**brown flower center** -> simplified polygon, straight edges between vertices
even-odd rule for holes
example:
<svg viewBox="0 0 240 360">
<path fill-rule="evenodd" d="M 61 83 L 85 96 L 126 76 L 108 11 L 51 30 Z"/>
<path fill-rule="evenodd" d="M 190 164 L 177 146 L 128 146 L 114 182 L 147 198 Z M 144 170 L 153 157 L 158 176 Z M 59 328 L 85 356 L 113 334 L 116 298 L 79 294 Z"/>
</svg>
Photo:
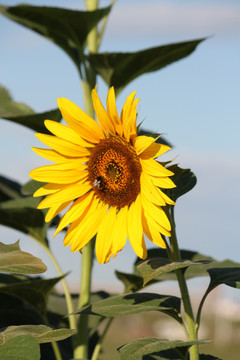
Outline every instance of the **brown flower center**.
<svg viewBox="0 0 240 360">
<path fill-rule="evenodd" d="M 100 141 L 99 144 L 94 147 L 91 153 L 88 163 L 89 180 L 95 192 L 100 199 L 111 206 L 115 206 L 119 208 L 129 205 L 135 200 L 140 192 L 140 177 L 142 168 L 138 157 L 133 146 L 124 139 L 119 136 L 113 136 Z"/>
</svg>

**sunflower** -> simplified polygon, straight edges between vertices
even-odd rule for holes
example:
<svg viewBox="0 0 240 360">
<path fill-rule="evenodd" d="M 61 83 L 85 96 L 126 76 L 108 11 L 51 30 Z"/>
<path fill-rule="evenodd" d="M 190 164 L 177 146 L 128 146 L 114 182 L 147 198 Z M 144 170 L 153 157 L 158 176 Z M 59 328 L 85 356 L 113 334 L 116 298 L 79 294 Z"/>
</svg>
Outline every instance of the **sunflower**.
<svg viewBox="0 0 240 360">
<path fill-rule="evenodd" d="M 45 126 L 54 135 L 36 134 L 37 138 L 51 149 L 32 148 L 37 154 L 55 163 L 40 167 L 30 172 L 30 177 L 46 184 L 36 191 L 33 196 L 45 196 L 38 206 L 39 209 L 49 208 L 45 221 L 50 221 L 58 214 L 68 207 L 60 221 L 54 236 L 68 226 L 64 240 L 65 247 L 71 245 L 71 252 L 80 251 L 96 235 L 95 251 L 98 262 L 103 263 L 108 262 L 111 256 L 115 257 L 119 251 L 123 249 L 128 238 L 137 256 L 143 259 L 147 257 L 144 235 L 155 244 L 161 247 L 167 247 L 161 235 L 170 236 L 171 225 L 162 207 L 174 203 L 161 189 L 174 188 L 174 182 L 168 177 L 174 174 L 155 159 L 170 149 L 167 145 L 157 143 L 156 138 L 148 136 L 138 136 L 138 127 L 136 126 L 137 106 L 139 99 L 135 99 L 136 92 L 131 93 L 127 98 L 119 116 L 116 107 L 115 94 L 113 86 L 108 92 L 106 104 L 107 111 L 103 106 L 97 94 L 96 89 L 92 90 L 92 100 L 98 122 L 90 117 L 72 102 L 64 98 L 58 99 L 58 106 L 67 125 L 62 124 L 49 120 L 45 120 Z"/>
</svg>

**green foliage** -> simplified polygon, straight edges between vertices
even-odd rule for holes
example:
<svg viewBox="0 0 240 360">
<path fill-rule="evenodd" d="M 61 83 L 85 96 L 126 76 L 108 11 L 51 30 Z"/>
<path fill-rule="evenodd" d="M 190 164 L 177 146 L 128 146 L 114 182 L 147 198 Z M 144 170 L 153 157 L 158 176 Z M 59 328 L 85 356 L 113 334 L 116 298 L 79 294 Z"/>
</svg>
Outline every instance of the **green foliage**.
<svg viewBox="0 0 240 360">
<path fill-rule="evenodd" d="M 173 296 L 153 294 L 151 293 L 133 293 L 135 294 L 130 294 L 111 296 L 108 298 L 90 305 L 83 309 L 79 313 L 91 314 L 95 314 L 100 316 L 109 317 L 116 317 L 136 314 L 151 311 L 158 311 L 163 312 L 181 322 L 180 311 L 180 299 Z"/>
<path fill-rule="evenodd" d="M 97 74 L 99 74 L 109 87 L 114 86 L 117 95 L 125 86 L 138 77 L 146 73 L 159 70 L 166 66 L 191 54 L 204 39 L 199 39 L 192 41 L 184 42 L 161 46 L 130 53 L 114 53 L 88 54 L 87 59 Z"/>
<path fill-rule="evenodd" d="M 44 321 L 46 318 L 47 300 L 50 292 L 56 284 L 62 278 L 58 278 L 48 279 L 45 280 L 40 278 L 34 279 L 27 279 L 20 281 L 13 282 L 0 287 L 0 294 L 2 294 L 15 297 L 25 302 L 31 306 L 39 315 Z"/>
<path fill-rule="evenodd" d="M 15 117 L 13 116 L 27 115 L 34 114 L 34 112 L 31 108 L 26 105 L 25 104 L 13 101 L 11 96 L 7 90 L 2 86 L 0 86 L 0 118 Z"/>
<path fill-rule="evenodd" d="M 10 326 L 0 333 L 0 345 L 2 345 L 6 342 L 7 342 L 11 339 L 18 336 L 29 335 L 33 336 L 37 341 L 40 344 L 49 342 L 62 340 L 74 334 L 75 332 L 74 330 L 66 329 L 60 329 L 54 330 L 44 325 L 22 325 L 18 326 Z"/>
<path fill-rule="evenodd" d="M 31 194 L 40 187 L 40 183 L 35 181 L 30 181 L 22 187 L 20 184 L 3 176 L 0 176 L 0 201 L 0 219 L 0 224 L 20 231 L 30 236 L 44 246 L 48 246 L 47 235 L 47 231 L 49 227 L 54 226 L 55 222 L 58 218 L 48 223 L 45 222 L 45 217 L 46 211 L 37 209 L 37 206 L 41 200 L 41 198 L 33 198 Z M 30 196 L 23 195 L 24 193 L 30 195 Z"/>
<path fill-rule="evenodd" d="M 41 113 L 35 114 L 33 110 L 28 107 L 27 105 L 13 101 L 10 95 L 6 89 L 0 86 L 0 118 L 22 125 L 31 129 L 38 132 L 45 133 L 49 133 L 44 124 L 44 120 L 49 119 L 59 122 L 62 118 L 61 114 L 59 109 L 56 109 Z"/>
<path fill-rule="evenodd" d="M 121 356 L 121 360 L 142 360 L 144 355 L 152 354 L 158 352 L 171 349 L 177 349 L 181 358 L 186 355 L 187 351 L 192 345 L 205 343 L 210 341 L 205 340 L 199 341 L 179 341 L 181 340 L 170 341 L 165 339 L 151 338 L 146 338 L 142 339 L 139 339 L 132 342 L 123 346 L 119 349 Z"/>
<path fill-rule="evenodd" d="M 143 278 L 144 282 L 144 285 L 148 283 L 150 281 L 162 275 L 164 275 L 175 271 L 179 269 L 184 269 L 194 265 L 198 265 L 203 263 L 201 262 L 193 262 L 189 260 L 175 262 L 171 262 L 170 260 L 155 258 L 157 259 L 151 259 L 141 262 L 137 267 L 138 270 Z"/>
<path fill-rule="evenodd" d="M 42 260 L 26 252 L 21 251 L 19 245 L 19 241 L 14 244 L 6 245 L 0 242 L 0 272 L 6 272 L 18 274 L 36 274 L 45 272 L 47 269 L 46 265 L 42 261 Z"/>
<path fill-rule="evenodd" d="M 88 34 L 99 22 L 104 16 L 108 15 L 111 7 L 89 12 L 87 11 L 75 11 L 61 8 L 32 6 L 28 5 L 18 5 L 9 7 L 5 6 L 0 6 L 0 12 L 8 18 L 25 26 L 52 41 L 64 50 L 71 58 L 78 68 L 82 61 L 83 52 Z"/>
<path fill-rule="evenodd" d="M 0 358 L 7 360 L 40 360 L 40 349 L 38 343 L 34 337 L 30 335 L 22 335 L 9 339 L 4 345 L 0 345 Z"/>
<path fill-rule="evenodd" d="M 168 166 L 168 169 L 174 173 L 174 174 L 171 178 L 176 186 L 175 188 L 165 190 L 166 194 L 174 201 L 175 201 L 181 196 L 192 190 L 194 186 L 195 186 L 197 181 L 196 177 L 193 172 L 189 169 L 184 169 L 180 168 L 177 164 L 173 164 L 175 165 Z"/>
</svg>

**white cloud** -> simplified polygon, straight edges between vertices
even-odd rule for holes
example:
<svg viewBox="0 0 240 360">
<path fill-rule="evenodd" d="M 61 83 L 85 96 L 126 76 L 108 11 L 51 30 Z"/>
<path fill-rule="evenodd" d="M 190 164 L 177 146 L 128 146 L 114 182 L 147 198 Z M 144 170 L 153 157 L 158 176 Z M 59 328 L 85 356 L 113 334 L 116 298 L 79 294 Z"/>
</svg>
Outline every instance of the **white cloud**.
<svg viewBox="0 0 240 360">
<path fill-rule="evenodd" d="M 142 36 L 157 35 L 179 35 L 187 33 L 195 33 L 197 32 L 210 35 L 214 34 L 239 34 L 240 30 L 240 9 L 239 5 L 229 4 L 228 2 L 220 3 L 210 3 L 194 2 L 190 3 L 186 2 L 167 1 L 155 2 L 133 2 L 117 2 L 110 17 L 108 31 L 113 35 L 120 35 L 125 34 Z"/>
</svg>

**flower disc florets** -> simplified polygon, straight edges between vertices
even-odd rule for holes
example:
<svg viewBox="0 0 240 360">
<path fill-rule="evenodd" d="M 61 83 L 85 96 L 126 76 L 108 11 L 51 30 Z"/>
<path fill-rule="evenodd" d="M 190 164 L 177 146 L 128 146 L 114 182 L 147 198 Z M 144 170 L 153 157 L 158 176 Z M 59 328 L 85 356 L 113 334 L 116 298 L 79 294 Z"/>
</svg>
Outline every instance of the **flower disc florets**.
<svg viewBox="0 0 240 360">
<path fill-rule="evenodd" d="M 102 140 L 92 150 L 88 163 L 89 180 L 97 196 L 105 203 L 111 206 L 115 206 L 119 208 L 129 205 L 136 200 L 137 196 L 140 192 L 140 177 L 142 169 L 139 159 L 133 146 L 123 138 L 119 136 L 113 136 Z"/>
</svg>

